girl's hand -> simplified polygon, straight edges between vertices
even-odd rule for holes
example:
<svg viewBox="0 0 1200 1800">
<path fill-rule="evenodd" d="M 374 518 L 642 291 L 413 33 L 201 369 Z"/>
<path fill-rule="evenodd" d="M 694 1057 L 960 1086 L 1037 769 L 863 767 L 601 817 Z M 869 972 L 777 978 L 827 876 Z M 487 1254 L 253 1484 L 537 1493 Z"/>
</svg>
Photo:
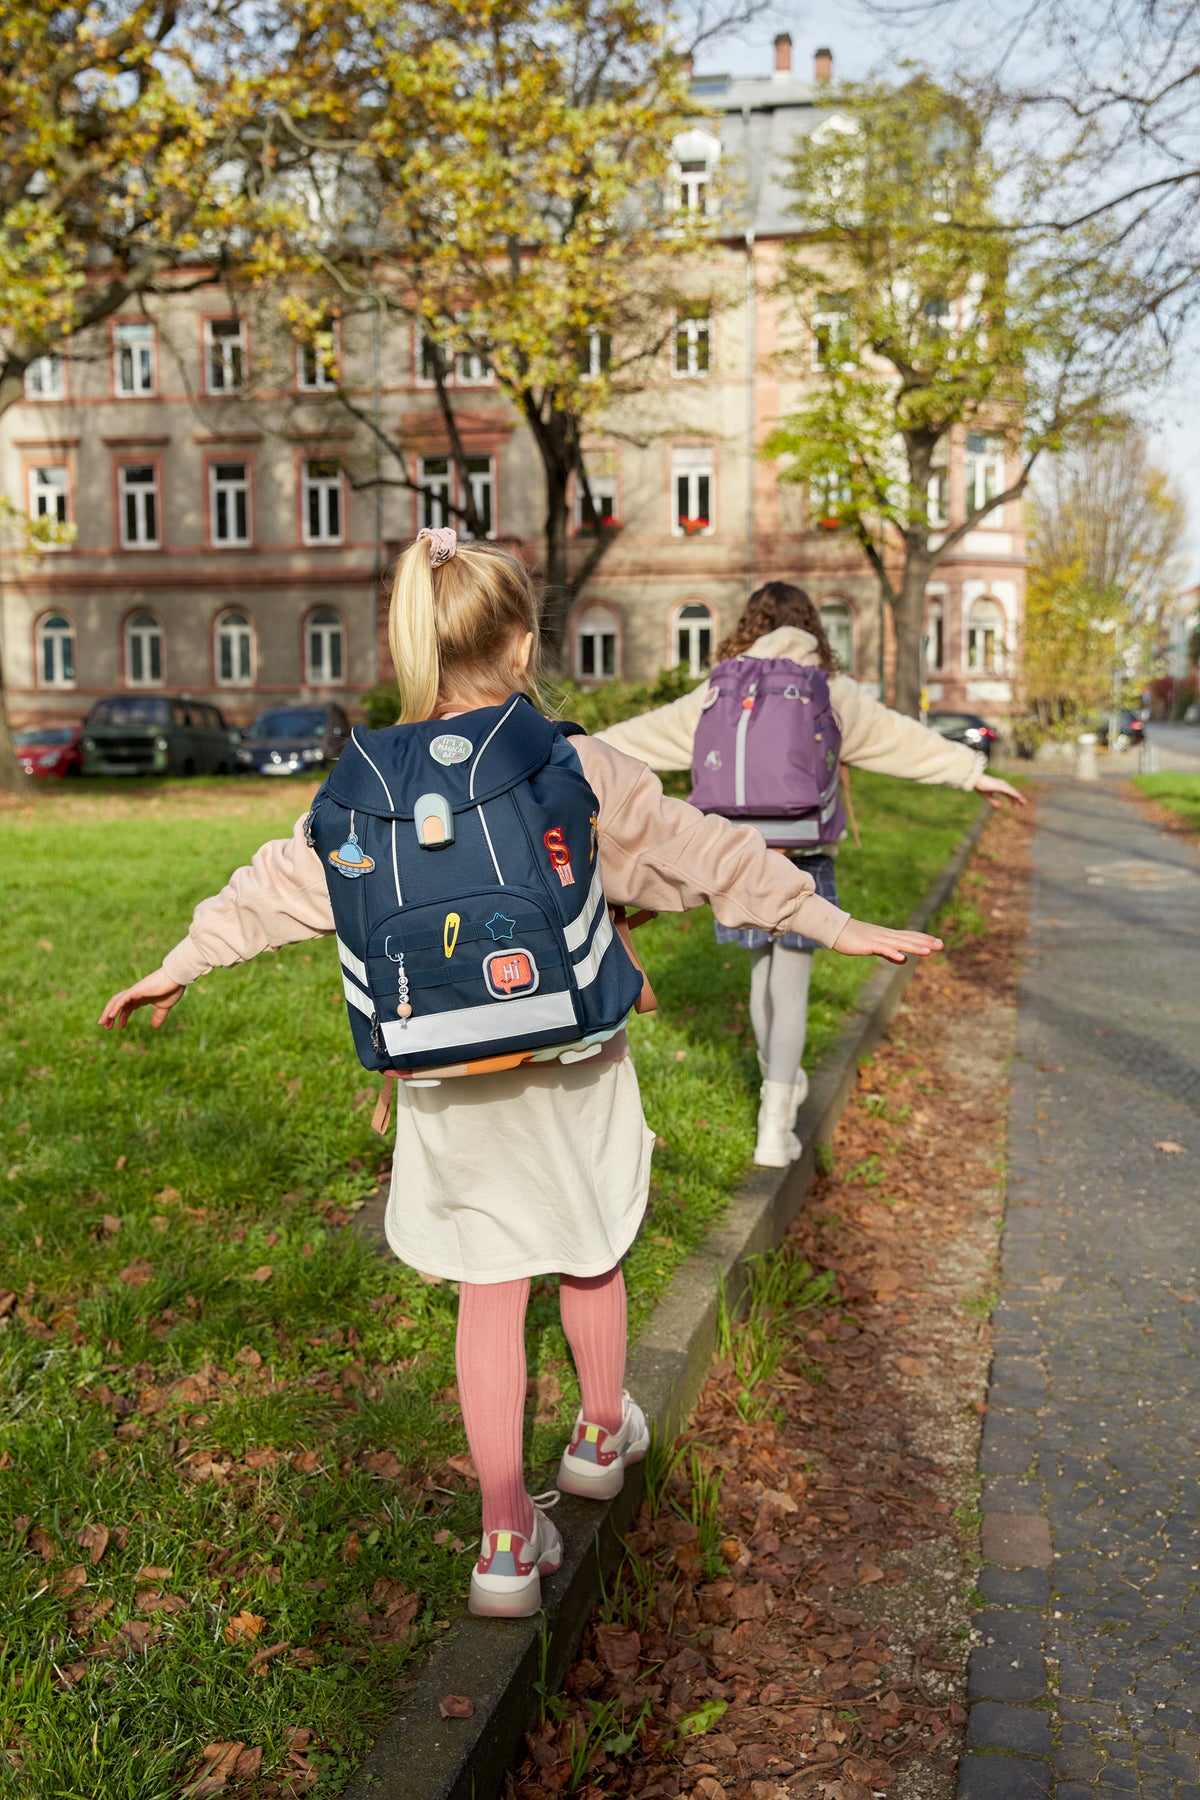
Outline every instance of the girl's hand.
<svg viewBox="0 0 1200 1800">
<path fill-rule="evenodd" d="M 850 918 L 832 948 L 839 953 L 854 956 L 878 955 L 894 963 L 903 964 L 910 955 L 923 957 L 943 948 L 942 940 L 920 932 L 887 928 Z"/>
<path fill-rule="evenodd" d="M 97 1023 L 110 1030 L 115 1025 L 123 1029 L 127 1024 L 130 1016 L 138 1007 L 153 1005 L 152 1025 L 156 1030 L 162 1026 L 171 1010 L 184 995 L 186 990 L 161 969 L 110 998 Z"/>
<path fill-rule="evenodd" d="M 1000 778 L 985 774 L 977 780 L 974 791 L 983 795 L 993 808 L 999 808 L 1001 798 L 1008 799 L 1016 805 L 1024 807 L 1027 803 L 1026 798 L 1016 789 Z"/>
</svg>

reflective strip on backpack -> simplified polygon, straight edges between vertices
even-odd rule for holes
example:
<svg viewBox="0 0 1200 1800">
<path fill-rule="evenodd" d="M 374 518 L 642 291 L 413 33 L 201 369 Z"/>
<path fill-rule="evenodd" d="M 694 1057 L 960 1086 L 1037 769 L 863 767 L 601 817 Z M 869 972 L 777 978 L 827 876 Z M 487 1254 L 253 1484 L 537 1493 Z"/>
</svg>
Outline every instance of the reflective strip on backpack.
<svg viewBox="0 0 1200 1800">
<path fill-rule="evenodd" d="M 586 943 L 595 915 L 604 898 L 604 888 L 598 861 L 590 889 L 582 909 L 575 919 L 564 926 L 563 935 L 568 950 L 572 955 Z"/>
<path fill-rule="evenodd" d="M 382 1037 L 387 1052 L 402 1059 L 405 1053 L 420 1054 L 441 1049 L 461 1051 L 467 1047 L 568 1028 L 579 1030 L 571 994 L 565 990 L 557 993 L 536 994 L 450 1012 L 382 1023 Z"/>
<path fill-rule="evenodd" d="M 758 683 L 751 683 L 748 688 L 746 698 L 750 700 L 750 705 L 743 704 L 735 734 L 735 769 L 734 773 L 735 805 L 743 807 L 746 803 L 746 740 Z"/>
<path fill-rule="evenodd" d="M 740 818 L 731 822 L 748 825 L 773 841 L 789 843 L 805 843 L 817 841 L 819 837 L 819 824 L 811 820 L 782 817 Z"/>
<path fill-rule="evenodd" d="M 373 1020 L 375 1016 L 374 1004 L 369 994 L 365 994 L 344 974 L 343 979 L 343 987 L 345 996 L 349 1004 Z"/>
<path fill-rule="evenodd" d="M 586 955 L 571 965 L 579 988 L 590 985 L 598 973 L 604 956 L 613 938 L 613 927 L 611 918 L 606 911 L 593 937 L 591 947 Z"/>
<path fill-rule="evenodd" d="M 368 983 L 368 975 L 365 963 L 354 953 L 338 935 L 336 941 L 340 959 L 344 968 L 356 977 L 365 987 Z"/>
</svg>

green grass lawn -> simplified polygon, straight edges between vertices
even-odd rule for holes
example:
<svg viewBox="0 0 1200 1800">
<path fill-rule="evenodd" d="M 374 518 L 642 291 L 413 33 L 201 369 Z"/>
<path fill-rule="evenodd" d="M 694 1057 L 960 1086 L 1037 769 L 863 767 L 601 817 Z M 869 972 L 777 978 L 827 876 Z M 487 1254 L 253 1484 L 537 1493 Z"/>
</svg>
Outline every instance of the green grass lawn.
<svg viewBox="0 0 1200 1800">
<path fill-rule="evenodd" d="M 460 1459 L 465 1447 L 453 1389 L 454 1289 L 424 1282 L 345 1228 L 354 1206 L 376 1187 L 386 1147 L 368 1128 L 375 1086 L 353 1057 L 331 943 L 298 946 L 202 980 L 157 1035 L 140 1013 L 126 1034 L 101 1034 L 94 1021 L 109 993 L 152 967 L 183 932 L 192 909 L 267 837 L 284 833 L 307 801 L 302 789 L 249 781 L 107 791 L 74 783 L 0 816 L 0 991 L 6 1025 L 0 1055 L 0 1459 L 0 1786 L 42 1800 L 163 1800 L 180 1793 L 209 1743 L 244 1744 L 243 1774 L 262 1751 L 260 1793 L 292 1793 L 287 1777 L 319 1770 L 319 1792 L 335 1792 L 394 1703 L 413 1661 L 462 1601 L 479 1517 Z M 658 920 L 638 936 L 662 1009 L 631 1031 L 649 1118 L 660 1136 L 650 1217 L 626 1268 L 636 1321 L 721 1210 L 752 1154 L 756 1072 L 745 1010 L 747 957 L 714 944 L 707 914 Z M 901 924 L 975 811 L 974 797 L 858 775 L 854 785 L 864 844 L 840 858 L 843 901 L 860 916 Z M 551 1461 L 577 1398 L 549 1282 L 535 1290 L 529 1330 L 533 1456 Z M 873 965 L 820 954 L 815 972 L 809 1061 L 827 1045 Z"/>
<path fill-rule="evenodd" d="M 1147 797 L 1182 818 L 1191 829 L 1200 831 L 1200 775 L 1165 772 L 1134 777 L 1134 785 Z"/>
</svg>

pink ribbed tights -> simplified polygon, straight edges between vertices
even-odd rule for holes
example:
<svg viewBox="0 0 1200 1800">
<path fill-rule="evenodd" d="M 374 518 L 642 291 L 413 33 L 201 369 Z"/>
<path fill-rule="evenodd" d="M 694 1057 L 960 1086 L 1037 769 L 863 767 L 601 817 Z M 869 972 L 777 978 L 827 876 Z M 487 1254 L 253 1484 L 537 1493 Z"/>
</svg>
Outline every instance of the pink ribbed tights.
<svg viewBox="0 0 1200 1800">
<path fill-rule="evenodd" d="M 458 1385 L 468 1441 L 481 1486 L 484 1532 L 513 1528 L 527 1534 L 534 1523 L 523 1474 L 523 1419 L 527 1379 L 524 1324 L 531 1281 L 524 1279 L 490 1284 L 461 1283 L 456 1353 Z M 626 1294 L 620 1266 L 599 1277 L 585 1279 L 563 1276 L 560 1281 L 560 1307 L 563 1326 L 580 1378 L 584 1418 L 612 1432 L 620 1428 L 626 1345 Z"/>
</svg>

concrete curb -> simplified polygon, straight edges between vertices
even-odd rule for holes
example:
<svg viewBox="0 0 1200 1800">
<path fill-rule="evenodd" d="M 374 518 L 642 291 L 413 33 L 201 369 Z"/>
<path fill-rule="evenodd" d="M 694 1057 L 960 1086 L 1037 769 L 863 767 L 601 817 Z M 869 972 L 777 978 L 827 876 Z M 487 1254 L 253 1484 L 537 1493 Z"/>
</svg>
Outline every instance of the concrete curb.
<svg viewBox="0 0 1200 1800">
<path fill-rule="evenodd" d="M 562 1570 L 548 1581 L 544 1610 L 535 1620 L 499 1622 L 462 1617 L 432 1652 L 417 1680 L 344 1792 L 343 1800 L 494 1800 L 535 1708 L 538 1692 L 557 1693 L 603 1584 L 621 1556 L 621 1542 L 642 1498 L 641 1469 L 614 1502 L 601 1505 L 564 1496 L 554 1515 L 565 1542 Z M 916 964 L 881 967 L 863 987 L 856 1011 L 815 1073 L 798 1121 L 805 1152 L 785 1173 L 755 1169 L 731 1201 L 722 1223 L 676 1273 L 629 1353 L 628 1384 L 662 1435 L 673 1436 L 691 1411 L 711 1361 L 716 1341 L 718 1285 L 723 1280 L 730 1306 L 740 1303 L 748 1282 L 748 1260 L 781 1242 L 813 1179 L 816 1146 L 826 1144 L 856 1082 L 858 1064 L 878 1043 L 899 1006 Z M 907 923 L 921 930 L 952 893 L 991 815 L 984 807 Z M 381 1239 L 386 1193 L 380 1192 L 357 1215 L 358 1228 Z M 470 1720 L 442 1720 L 438 1703 L 451 1693 L 470 1696 L 475 1710 Z"/>
</svg>

